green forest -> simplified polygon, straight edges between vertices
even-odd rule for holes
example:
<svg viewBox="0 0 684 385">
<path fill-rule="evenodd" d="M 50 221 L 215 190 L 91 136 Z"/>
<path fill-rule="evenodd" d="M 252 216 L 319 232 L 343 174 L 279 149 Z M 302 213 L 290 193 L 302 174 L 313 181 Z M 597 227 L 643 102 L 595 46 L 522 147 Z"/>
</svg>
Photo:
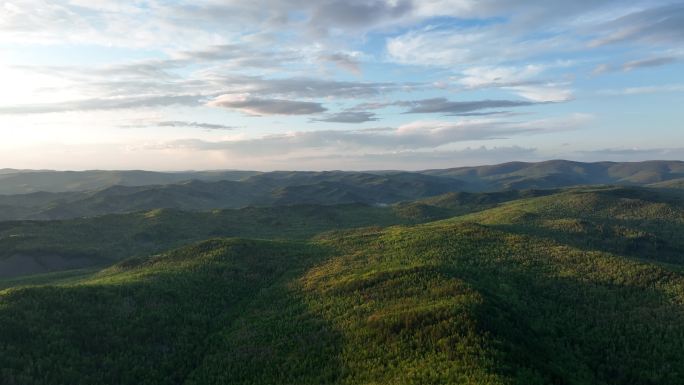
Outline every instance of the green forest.
<svg viewBox="0 0 684 385">
<path fill-rule="evenodd" d="M 0 233 L 4 253 L 19 249 L 26 255 L 62 248 L 67 256 L 82 256 L 99 247 L 100 265 L 38 275 L 3 278 L 0 282 L 0 374 L 3 384 L 486 384 L 684 384 L 684 248 L 684 196 L 676 190 L 626 187 L 594 187 L 559 190 L 448 195 L 384 207 L 362 205 L 298 206 L 191 213 L 168 210 L 51 222 L 5 222 Z"/>
</svg>

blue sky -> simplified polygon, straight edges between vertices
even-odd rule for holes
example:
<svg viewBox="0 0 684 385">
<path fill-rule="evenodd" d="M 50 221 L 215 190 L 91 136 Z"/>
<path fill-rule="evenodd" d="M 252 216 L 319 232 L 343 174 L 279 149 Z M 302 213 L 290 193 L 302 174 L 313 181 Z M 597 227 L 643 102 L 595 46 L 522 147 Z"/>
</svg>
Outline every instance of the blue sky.
<svg viewBox="0 0 684 385">
<path fill-rule="evenodd" d="M 170 170 L 205 169 L 418 169 L 552 159 L 635 161 L 649 159 L 684 159 L 684 2 L 651 1 L 413 0 L 289 0 L 217 1 L 10 0 L 0 3 L 0 167 L 68 169 L 147 169 Z"/>
</svg>

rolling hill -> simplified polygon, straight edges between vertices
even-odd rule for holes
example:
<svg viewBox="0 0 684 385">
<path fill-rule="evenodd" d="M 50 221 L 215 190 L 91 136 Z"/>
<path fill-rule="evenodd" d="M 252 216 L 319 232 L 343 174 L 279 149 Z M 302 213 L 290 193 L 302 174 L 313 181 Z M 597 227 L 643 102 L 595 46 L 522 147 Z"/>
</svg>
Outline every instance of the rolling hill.
<svg viewBox="0 0 684 385">
<path fill-rule="evenodd" d="M 276 206 L 302 204 L 342 204 L 346 203 L 389 204 L 405 200 L 412 200 L 441 194 L 462 188 L 462 183 L 456 180 L 413 173 L 400 173 L 389 175 L 378 175 L 362 173 L 332 172 L 315 173 L 274 173 L 264 174 L 237 181 L 204 182 L 197 180 L 176 184 L 145 186 L 114 186 L 90 192 L 38 193 L 19 195 L 0 196 L 0 207 L 8 207 L 6 211 L 0 213 L 0 220 L 33 219 L 62 219 L 165 208 L 199 211 L 226 208 L 239 208 L 249 206 Z"/>
<path fill-rule="evenodd" d="M 662 161 L 630 163 L 549 161 L 538 163 L 509 163 L 499 165 L 413 172 L 353 172 L 331 171 L 326 172 L 280 171 L 263 173 L 234 171 L 167 173 L 132 171 L 90 171 L 86 172 L 16 171 L 0 174 L 0 220 L 37 219 L 62 219 L 165 208 L 195 211 L 253 206 L 272 206 L 302 204 L 316 204 L 327 205 L 348 203 L 387 204 L 435 196 L 449 192 L 490 192 L 529 189 L 550 189 L 604 184 L 677 188 L 684 178 L 684 162 Z M 27 194 L 1 195 L 12 191 L 34 191 Z"/>
<path fill-rule="evenodd" d="M 500 203 L 524 197 L 540 196 L 552 193 L 551 191 L 511 191 L 500 193 L 451 193 L 438 197 L 386 206 L 374 206 L 362 204 L 320 205 L 296 205 L 218 210 L 206 212 L 185 212 L 173 209 L 159 209 L 134 213 L 65 220 L 0 222 L 0 278 L 96 266 L 105 266 L 129 256 L 158 252 L 192 242 L 213 237 L 245 237 L 275 239 L 306 239 L 322 232 L 347 228 L 419 223 L 446 218 L 495 206 Z"/>
<path fill-rule="evenodd" d="M 675 385 L 684 382 L 684 285 L 683 254 L 684 205 L 681 194 L 642 188 L 572 188 L 551 194 L 526 192 L 500 204 L 501 197 L 453 194 L 403 205 L 431 205 L 437 209 L 483 204 L 481 211 L 421 224 L 351 229 L 326 233 L 297 241 L 212 239 L 170 251 L 127 259 L 99 272 L 78 275 L 18 281 L 0 293 L 0 374 L 9 384 L 155 384 L 160 383 L 201 384 L 631 384 Z"/>
</svg>

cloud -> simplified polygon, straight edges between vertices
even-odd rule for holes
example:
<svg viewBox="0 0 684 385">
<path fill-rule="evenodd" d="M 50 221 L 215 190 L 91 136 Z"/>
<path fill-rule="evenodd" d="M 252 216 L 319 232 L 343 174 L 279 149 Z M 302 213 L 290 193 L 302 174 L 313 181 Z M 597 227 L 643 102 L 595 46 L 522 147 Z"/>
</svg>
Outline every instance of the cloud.
<svg viewBox="0 0 684 385">
<path fill-rule="evenodd" d="M 472 119 L 455 122 L 445 121 L 417 121 L 402 125 L 397 128 L 368 129 L 364 130 L 336 130 L 296 131 L 285 134 L 268 135 L 263 137 L 212 142 L 195 139 L 178 140 L 150 146 L 155 149 L 180 149 L 204 151 L 221 151 L 235 155 L 254 157 L 270 157 L 311 152 L 338 153 L 346 153 L 364 151 L 387 151 L 392 152 L 414 150 L 437 149 L 450 144 L 470 141 L 500 139 L 520 135 L 542 134 L 576 129 L 585 125 L 592 118 L 586 115 L 576 114 L 565 117 L 527 121 L 508 121 L 496 119 Z"/>
<path fill-rule="evenodd" d="M 592 70 L 592 75 L 598 75 L 606 73 L 615 72 L 620 70 L 627 72 L 639 69 L 664 66 L 679 61 L 679 57 L 673 56 L 660 56 L 662 57 L 657 57 L 635 60 L 624 63 L 622 66 L 614 66 L 606 63 L 598 65 Z"/>
<path fill-rule="evenodd" d="M 409 102 L 402 103 L 410 107 L 406 113 L 434 113 L 457 114 L 466 113 L 480 110 L 496 108 L 508 108 L 512 107 L 529 106 L 537 103 L 528 101 L 502 100 L 460 101 L 450 101 L 445 98 L 434 98 L 432 99 L 427 99 Z"/>
<path fill-rule="evenodd" d="M 519 95 L 527 99 L 538 103 L 551 102 L 564 102 L 572 100 L 573 96 L 572 90 L 564 88 L 564 85 L 558 85 L 554 83 L 550 83 L 543 86 L 521 86 L 511 87 L 512 90 Z"/>
<path fill-rule="evenodd" d="M 167 106 L 178 105 L 197 106 L 201 105 L 202 96 L 196 95 L 163 95 L 159 96 L 128 97 L 120 98 L 101 98 L 53 103 L 27 104 L 10 106 L 0 106 L 0 114 L 34 114 L 79 111 L 112 110 Z"/>
<path fill-rule="evenodd" d="M 243 95 L 222 95 L 207 103 L 207 106 L 228 108 L 237 110 L 246 114 L 258 116 L 267 115 L 305 115 L 321 113 L 328 110 L 319 103 L 298 101 L 279 99 L 261 99 L 242 94 Z"/>
<path fill-rule="evenodd" d="M 21 104 L 0 106 L 0 113 L 26 113 L 76 111 L 159 106 L 179 104 L 191 106 L 203 105 L 197 101 L 213 99 L 220 95 L 239 95 L 248 94 L 255 99 L 268 99 L 287 100 L 323 98 L 328 99 L 343 99 L 372 98 L 387 94 L 424 89 L 427 85 L 418 83 L 366 82 L 321 79 L 306 77 L 288 77 L 270 78 L 262 76 L 237 74 L 214 69 L 204 69 L 187 76 L 178 76 L 174 70 L 184 68 L 184 64 L 161 64 L 160 68 L 155 67 L 160 61 L 152 60 L 112 66 L 94 67 L 24 66 L 18 67 L 27 79 L 36 78 L 54 79 L 59 88 L 43 88 L 38 91 L 43 100 L 64 99 L 60 94 L 67 90 L 74 94 L 69 96 L 72 101 L 52 103 L 30 103 L 30 98 Z M 94 98 L 77 100 L 80 96 L 98 95 Z"/>
<path fill-rule="evenodd" d="M 306 0 L 259 0 L 250 2 L 234 1 L 182 4 L 176 7 L 168 7 L 163 14 L 172 16 L 187 22 L 194 20 L 202 20 L 211 27 L 225 29 L 233 26 L 238 30 L 269 30 L 273 28 L 291 28 L 308 37 L 321 39 L 344 32 L 346 36 L 361 35 L 374 28 L 392 24 L 402 19 L 411 17 L 414 12 L 414 2 L 409 0 L 324 0 L 320 1 Z"/>
<path fill-rule="evenodd" d="M 662 66 L 676 62 L 678 58 L 672 57 L 658 57 L 649 59 L 637 60 L 628 62 L 623 65 L 623 71 L 630 71 L 636 69 Z"/>
<path fill-rule="evenodd" d="M 603 63 L 605 64 L 600 64 L 595 67 L 592 71 L 592 75 L 598 75 L 606 73 L 613 71 L 613 69 L 611 65 L 607 64 Z"/>
<path fill-rule="evenodd" d="M 471 19 L 504 28 L 492 37 L 506 38 L 516 36 L 515 42 L 527 41 L 521 36 L 536 31 L 539 35 L 562 34 L 610 21 L 604 28 L 610 37 L 610 31 L 629 23 L 639 25 L 638 32 L 657 36 L 668 35 L 670 39 L 676 38 L 672 31 L 678 28 L 681 7 L 664 0 L 652 0 L 648 2 L 611 0 L 601 1 L 578 0 L 574 1 L 548 0 L 542 8 L 535 1 L 477 0 L 295 0 L 215 1 L 193 2 L 185 1 L 163 2 L 155 1 L 123 2 L 112 0 L 85 1 L 81 0 L 61 1 L 21 0 L 4 3 L 0 16 L 0 36 L 8 42 L 33 42 L 62 44 L 66 42 L 121 46 L 190 48 L 203 44 L 230 45 L 236 36 L 255 35 L 277 35 L 277 31 L 286 31 L 287 38 L 273 37 L 281 46 L 314 39 L 317 43 L 329 39 L 347 40 L 351 38 L 362 38 L 372 31 L 396 30 L 437 18 Z M 625 15 L 625 10 L 636 10 L 632 15 Z"/>
<path fill-rule="evenodd" d="M 347 123 L 362 123 L 371 121 L 375 121 L 379 120 L 374 113 L 366 111 L 341 111 L 343 112 L 334 113 L 325 115 L 323 118 L 313 119 L 313 121 L 324 122 Z"/>
<path fill-rule="evenodd" d="M 222 69 L 233 69 L 238 70 L 248 68 L 273 69 L 278 69 L 286 65 L 293 63 L 306 63 L 306 52 L 300 49 L 286 48 L 265 50 L 257 49 L 254 44 L 250 44 L 243 42 L 229 44 L 213 45 L 202 49 L 186 50 L 174 53 L 168 63 L 181 62 L 189 63 L 198 62 L 220 62 Z"/>
<path fill-rule="evenodd" d="M 538 112 L 546 103 L 573 100 L 573 76 L 588 66 L 605 61 L 594 72 L 625 71 L 670 64 L 681 57 L 683 3 L 669 0 L 547 0 L 542 7 L 537 0 L 270 0 L 146 1 L 124 2 L 113 0 L 16 0 L 0 4 L 0 41 L 12 50 L 27 49 L 28 55 L 9 55 L 7 60 L 59 81 L 16 80 L 0 68 L 6 92 L 0 94 L 0 113 L 5 121 L 27 126 L 53 117 L 19 115 L 72 111 L 99 111 L 91 114 L 70 114 L 68 118 L 88 117 L 104 127 L 99 110 L 127 110 L 181 105 L 188 121 L 158 122 L 164 126 L 227 130 L 228 126 L 202 122 L 204 113 L 209 122 L 231 122 L 223 117 L 236 114 L 294 116 L 293 121 L 302 122 L 301 116 L 314 123 L 301 130 L 284 117 L 277 129 L 263 118 L 249 121 L 267 125 L 254 131 L 235 132 L 235 141 L 211 143 L 186 142 L 187 148 L 214 148 L 217 153 L 263 154 L 358 151 L 391 157 L 390 153 L 441 151 L 450 144 L 553 132 L 583 125 L 581 115 L 565 117 L 565 121 L 534 120 L 527 122 L 513 111 Z M 358 130 L 308 132 L 324 122 L 358 124 L 377 121 L 382 128 L 390 118 L 394 129 Z M 604 94 L 636 94 L 683 91 L 683 85 L 671 84 L 600 91 Z M 459 116 L 435 121 L 410 122 L 417 117 L 399 112 Z M 596 85 L 581 81 L 581 97 L 594 93 Z M 278 135 L 248 139 L 243 137 L 272 129 Z M 77 129 L 97 135 L 85 118 Z M 121 111 L 122 121 L 130 121 L 137 111 Z M 25 66 L 28 57 L 36 59 L 37 66 Z M 58 60 L 49 56 L 56 49 L 63 53 Z M 623 73 L 617 82 L 637 74 Z M 621 58 L 637 59 L 624 64 Z M 576 108 L 577 102 L 562 109 Z M 614 43 L 622 46 L 601 48 Z"/>
<path fill-rule="evenodd" d="M 321 59 L 333 63 L 343 69 L 358 75 L 361 74 L 361 68 L 357 60 L 352 56 L 348 54 L 342 53 L 335 53 L 321 56 Z"/>
<path fill-rule="evenodd" d="M 244 93 L 257 94 L 261 96 L 274 96 L 288 98 L 351 98 L 374 97 L 386 93 L 398 91 L 408 91 L 425 87 L 419 83 L 410 83 L 402 84 L 387 82 L 361 82 L 320 79 L 305 77 L 279 78 L 267 78 L 256 76 L 245 76 L 214 74 L 208 73 L 205 77 L 206 81 L 218 87 L 233 90 L 229 93 Z"/>
<path fill-rule="evenodd" d="M 676 92 L 684 92 L 684 84 L 669 84 L 667 85 L 646 86 L 636 87 L 631 87 L 620 89 L 607 89 L 598 91 L 598 94 L 603 95 L 609 95 L 613 96 L 622 95 L 628 95 L 651 94 L 655 93 Z"/>
<path fill-rule="evenodd" d="M 598 47 L 610 44 L 639 42 L 651 44 L 677 44 L 684 40 L 684 4 L 679 3 L 660 5 L 656 3 L 654 7 L 638 10 L 605 23 L 600 26 L 602 36 L 590 41 L 590 47 Z"/>
<path fill-rule="evenodd" d="M 421 151 L 407 151 L 385 152 L 381 153 L 339 154 L 288 158 L 288 163 L 310 170 L 312 164 L 318 169 L 338 169 L 340 164 L 344 164 L 346 170 L 423 170 L 433 168 L 444 168 L 468 166 L 475 166 L 485 164 L 497 164 L 509 161 L 530 161 L 541 160 L 536 149 L 516 146 L 506 147 L 469 147 L 455 150 Z"/>
<path fill-rule="evenodd" d="M 610 148 L 595 150 L 578 151 L 578 153 L 585 157 L 589 157 L 592 159 L 604 160 L 625 161 L 656 160 L 684 160 L 684 148 L 678 147 L 672 148 Z"/>
<path fill-rule="evenodd" d="M 497 87 L 509 87 L 539 84 L 539 81 L 531 80 L 538 76 L 545 70 L 545 66 L 531 64 L 522 67 L 504 66 L 485 66 L 471 67 L 463 70 L 463 76 L 458 81 L 458 83 L 470 89 L 488 88 Z"/>
<path fill-rule="evenodd" d="M 468 89 L 498 88 L 512 92 L 529 100 L 540 103 L 545 102 L 560 102 L 567 101 L 572 99 L 572 91 L 567 88 L 568 84 L 542 80 L 538 79 L 540 75 L 551 66 L 549 65 L 541 65 L 531 64 L 522 67 L 506 66 L 483 66 L 467 68 L 463 72 L 464 76 L 456 81 Z"/>
<path fill-rule="evenodd" d="M 233 126 L 229 126 L 220 124 L 206 123 L 195 122 L 181 121 L 163 121 L 157 123 L 157 126 L 162 127 L 180 127 L 197 128 L 211 130 L 232 130 L 238 127 Z"/>
<path fill-rule="evenodd" d="M 521 113 L 517 113 L 506 111 L 491 111 L 487 112 L 473 112 L 459 113 L 449 114 L 449 116 L 475 117 L 498 116 L 514 116 L 523 114 Z"/>
<path fill-rule="evenodd" d="M 387 40 L 386 49 L 390 60 L 396 63 L 409 65 L 433 67 L 456 70 L 471 66 L 500 66 L 525 60 L 540 60 L 553 54 L 567 54 L 586 49 L 574 33 L 570 31 L 566 33 L 548 33 L 534 36 L 534 29 L 529 27 L 525 30 L 511 30 L 512 26 L 508 24 L 497 23 L 486 26 L 464 27 L 425 28 L 417 30 L 411 30 Z"/>
<path fill-rule="evenodd" d="M 330 26 L 352 28 L 367 27 L 386 20 L 398 19 L 407 14 L 413 10 L 413 5 L 411 1 L 405 0 L 386 1 L 382 0 L 359 1 L 339 0 L 328 0 L 319 2 L 313 1 L 308 4 L 315 4 L 312 12 L 312 16 L 309 22 L 313 28 L 320 29 L 326 26 Z"/>
</svg>

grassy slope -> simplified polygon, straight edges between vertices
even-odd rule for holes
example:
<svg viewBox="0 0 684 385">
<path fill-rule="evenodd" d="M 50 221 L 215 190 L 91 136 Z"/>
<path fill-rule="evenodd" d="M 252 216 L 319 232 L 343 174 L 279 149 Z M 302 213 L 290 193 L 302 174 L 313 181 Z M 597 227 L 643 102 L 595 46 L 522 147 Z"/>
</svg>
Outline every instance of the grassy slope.
<svg viewBox="0 0 684 385">
<path fill-rule="evenodd" d="M 11 384 L 143 383 L 230 384 L 435 384 L 458 383 L 481 384 L 682 384 L 684 369 L 679 363 L 684 352 L 684 277 L 677 266 L 648 262 L 646 251 L 637 259 L 552 235 L 543 226 L 563 209 L 566 221 L 588 216 L 593 221 L 606 220 L 620 210 L 621 219 L 647 221 L 659 217 L 677 228 L 682 205 L 671 196 L 633 195 L 642 190 L 567 191 L 558 195 L 522 200 L 466 217 L 413 226 L 354 230 L 327 234 L 305 243 L 234 240 L 209 241 L 162 255 L 130 259 L 85 281 L 60 285 L 9 289 L 0 296 L 0 376 Z M 518 231 L 531 211 L 540 231 Z M 616 245 L 630 239 L 627 232 L 609 232 Z M 652 229 L 654 236 L 668 240 L 668 230 Z"/>
</svg>

